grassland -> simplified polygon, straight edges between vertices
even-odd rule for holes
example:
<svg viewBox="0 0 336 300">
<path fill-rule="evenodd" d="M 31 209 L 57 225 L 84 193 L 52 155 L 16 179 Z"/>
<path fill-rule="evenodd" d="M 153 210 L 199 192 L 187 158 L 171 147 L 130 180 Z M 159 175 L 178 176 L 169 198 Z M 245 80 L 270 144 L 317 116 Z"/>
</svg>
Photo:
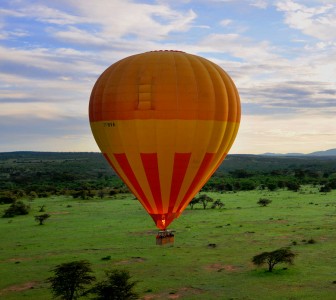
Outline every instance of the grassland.
<svg viewBox="0 0 336 300">
<path fill-rule="evenodd" d="M 192 210 L 188 209 L 170 227 L 176 231 L 175 244 L 171 246 L 155 246 L 156 231 L 153 222 L 133 196 L 129 195 L 113 199 L 76 200 L 61 196 L 34 200 L 31 204 L 32 210 L 29 215 L 0 220 L 0 299 L 12 300 L 29 299 L 39 300 L 52 299 L 46 279 L 53 274 L 49 270 L 59 263 L 85 259 L 92 263 L 92 267 L 98 279 L 102 278 L 105 269 L 118 268 L 129 270 L 134 280 L 139 280 L 136 289 L 143 299 L 288 299 L 313 299 L 334 300 L 336 293 L 336 250 L 336 191 L 325 194 L 318 193 L 315 189 L 306 187 L 298 193 L 281 190 L 275 192 L 255 191 L 231 193 L 208 193 L 215 199 L 220 199 L 226 204 L 224 209 L 201 209 L 201 205 Z M 251 264 L 251 258 L 258 253 L 288 246 L 297 254 L 294 266 L 278 265 L 273 273 L 265 272 L 265 268 L 257 268 Z M 34 217 L 42 204 L 51 216 L 42 227 L 34 221 Z M 262 197 L 271 199 L 272 203 L 267 207 L 260 207 L 255 203 Z M 9 206 L 1 205 L 0 210 Z M 209 248 L 208 244 L 217 244 Z M 309 239 L 316 242 L 310 244 Z"/>
</svg>

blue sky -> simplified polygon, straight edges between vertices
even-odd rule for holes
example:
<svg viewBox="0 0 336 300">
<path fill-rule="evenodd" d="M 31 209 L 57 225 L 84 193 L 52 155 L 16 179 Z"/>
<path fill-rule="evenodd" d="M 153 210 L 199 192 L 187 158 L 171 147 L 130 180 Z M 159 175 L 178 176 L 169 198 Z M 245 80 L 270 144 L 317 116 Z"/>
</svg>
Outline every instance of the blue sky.
<svg viewBox="0 0 336 300">
<path fill-rule="evenodd" d="M 107 67 L 123 57 L 152 50 L 175 49 L 202 56 L 217 63 L 231 75 L 240 93 L 242 105 L 242 120 L 240 130 L 231 153 L 298 152 L 307 153 L 336 147 L 336 21 L 336 1 L 312 0 L 165 0 L 152 1 L 108 0 L 1 0 L 0 8 L 0 152 L 23 150 L 54 151 L 99 151 L 91 134 L 87 114 L 90 92 L 97 78 Z"/>
</svg>

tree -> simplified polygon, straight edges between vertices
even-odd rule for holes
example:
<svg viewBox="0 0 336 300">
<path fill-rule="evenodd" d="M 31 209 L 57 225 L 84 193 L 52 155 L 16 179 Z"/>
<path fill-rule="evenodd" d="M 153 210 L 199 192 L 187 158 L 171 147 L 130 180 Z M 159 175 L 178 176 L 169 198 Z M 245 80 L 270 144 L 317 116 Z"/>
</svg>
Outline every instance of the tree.
<svg viewBox="0 0 336 300">
<path fill-rule="evenodd" d="M 78 299 L 83 293 L 86 285 L 90 284 L 91 282 L 95 280 L 94 276 L 90 275 L 92 272 L 91 267 L 89 262 L 85 260 L 75 261 L 58 265 L 52 270 L 55 275 L 47 279 L 51 286 L 52 292 L 55 297 L 66 300 Z"/>
<path fill-rule="evenodd" d="M 191 208 L 192 210 L 194 206 L 194 205 L 198 203 L 199 203 L 199 199 L 195 198 L 193 198 L 189 203 L 189 204 Z"/>
<path fill-rule="evenodd" d="M 138 294 L 133 291 L 134 288 L 137 282 L 135 281 L 130 282 L 131 277 L 128 271 L 114 269 L 116 270 L 106 271 L 106 279 L 102 281 L 97 283 L 93 288 L 87 292 L 96 295 L 93 299 L 98 300 L 126 300 L 139 299 Z"/>
<path fill-rule="evenodd" d="M 45 220 L 49 218 L 51 216 L 48 214 L 41 214 L 43 215 L 39 215 L 35 216 L 35 221 L 39 222 L 39 225 L 43 225 Z"/>
<path fill-rule="evenodd" d="M 240 190 L 248 191 L 249 190 L 253 190 L 255 189 L 257 185 L 256 182 L 250 179 L 244 179 L 240 180 Z"/>
<path fill-rule="evenodd" d="M 276 190 L 278 186 L 276 182 L 272 181 L 270 181 L 266 183 L 266 185 L 269 190 L 270 191 L 274 191 Z"/>
<path fill-rule="evenodd" d="M 289 248 L 282 248 L 271 252 L 264 252 L 253 257 L 252 261 L 255 265 L 260 266 L 264 264 L 268 264 L 268 271 L 271 273 L 276 264 L 281 263 L 293 264 L 293 262 L 295 255 Z"/>
<path fill-rule="evenodd" d="M 206 208 L 208 204 L 209 203 L 215 201 L 212 198 L 205 194 L 203 194 L 199 196 L 198 199 L 201 204 L 202 202 L 203 208 L 203 209 L 207 209 Z"/>
<path fill-rule="evenodd" d="M 211 207 L 213 209 L 215 209 L 217 207 L 222 208 L 224 205 L 224 203 L 220 202 L 222 201 L 218 199 L 214 202 L 213 203 Z"/>
<path fill-rule="evenodd" d="M 256 203 L 263 207 L 265 207 L 272 202 L 272 200 L 265 198 L 260 198 L 258 202 Z"/>
<path fill-rule="evenodd" d="M 15 201 L 15 202 L 11 204 L 9 208 L 5 210 L 3 215 L 2 217 L 6 218 L 10 218 L 15 216 L 18 215 L 25 215 L 29 213 L 30 207 L 30 206 L 25 204 L 21 201 Z"/>
<path fill-rule="evenodd" d="M 289 190 L 297 192 L 300 188 L 300 184 L 298 182 L 292 181 L 287 181 L 286 184 L 286 186 L 288 189 Z"/>
</svg>

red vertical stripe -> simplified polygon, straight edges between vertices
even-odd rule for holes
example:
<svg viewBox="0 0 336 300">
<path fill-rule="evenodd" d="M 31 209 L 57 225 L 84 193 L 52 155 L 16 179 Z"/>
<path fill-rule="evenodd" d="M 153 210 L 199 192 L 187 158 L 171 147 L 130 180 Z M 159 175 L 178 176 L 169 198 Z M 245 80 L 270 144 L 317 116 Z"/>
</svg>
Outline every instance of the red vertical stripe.
<svg viewBox="0 0 336 300">
<path fill-rule="evenodd" d="M 120 166 L 126 176 L 141 199 L 140 199 L 145 206 L 147 210 L 149 213 L 153 213 L 153 210 L 151 206 L 148 201 L 148 200 L 143 191 L 129 163 L 125 153 L 116 153 L 114 154 L 113 154 Z"/>
<path fill-rule="evenodd" d="M 160 181 L 158 163 L 157 153 L 141 153 L 141 158 L 146 175 L 156 206 L 158 213 L 164 213 L 162 209 L 162 199 Z"/>
<path fill-rule="evenodd" d="M 172 212 L 176 201 L 180 191 L 182 183 L 184 179 L 189 163 L 190 157 L 191 157 L 191 153 L 175 153 L 174 160 L 173 172 L 172 177 L 170 194 L 169 207 L 168 212 Z"/>
<path fill-rule="evenodd" d="M 208 170 L 208 168 L 213 159 L 214 159 L 215 153 L 206 153 L 200 166 L 189 188 L 179 206 L 177 210 L 178 213 L 187 201 L 191 200 L 191 199 L 198 191 L 199 190 L 195 190 L 197 186 L 205 176 L 205 175 Z"/>
</svg>

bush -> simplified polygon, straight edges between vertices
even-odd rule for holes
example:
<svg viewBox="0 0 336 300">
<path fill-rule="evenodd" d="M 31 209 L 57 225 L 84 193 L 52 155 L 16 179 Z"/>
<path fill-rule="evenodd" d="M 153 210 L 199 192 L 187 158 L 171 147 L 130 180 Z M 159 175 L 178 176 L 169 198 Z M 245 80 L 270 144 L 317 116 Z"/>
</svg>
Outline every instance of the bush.
<svg viewBox="0 0 336 300">
<path fill-rule="evenodd" d="M 10 218 L 15 216 L 18 215 L 26 215 L 29 213 L 30 207 L 30 206 L 25 204 L 21 201 L 14 201 L 16 202 L 12 203 L 8 209 L 4 211 L 4 213 L 2 217 L 6 218 Z"/>
<path fill-rule="evenodd" d="M 5 191 L 0 194 L 0 204 L 7 204 L 14 203 L 16 201 L 17 197 L 17 196 L 13 194 L 13 193 L 9 191 Z"/>
<path fill-rule="evenodd" d="M 265 198 L 260 198 L 258 202 L 256 203 L 259 205 L 263 207 L 265 207 L 272 202 L 272 200 Z"/>
<path fill-rule="evenodd" d="M 331 192 L 332 189 L 331 188 L 329 185 L 324 185 L 320 187 L 319 192 L 323 193 L 330 192 Z"/>
<path fill-rule="evenodd" d="M 93 288 L 88 291 L 88 293 L 97 295 L 92 299 L 99 300 L 128 300 L 139 299 L 138 295 L 133 290 L 137 282 L 135 281 L 131 282 L 129 281 L 131 277 L 128 271 L 114 269 L 116 270 L 106 271 L 106 279 L 102 281 L 97 283 Z"/>
</svg>

